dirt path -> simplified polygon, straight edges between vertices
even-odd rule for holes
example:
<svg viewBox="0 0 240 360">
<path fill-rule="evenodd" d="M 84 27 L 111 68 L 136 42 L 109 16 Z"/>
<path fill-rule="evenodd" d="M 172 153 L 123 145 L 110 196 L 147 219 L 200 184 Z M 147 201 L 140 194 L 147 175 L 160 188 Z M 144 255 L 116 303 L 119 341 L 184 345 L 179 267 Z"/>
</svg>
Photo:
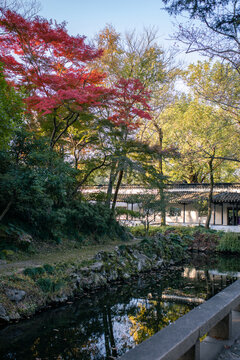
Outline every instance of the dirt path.
<svg viewBox="0 0 240 360">
<path fill-rule="evenodd" d="M 5 275 L 10 275 L 14 273 L 18 273 L 22 272 L 25 268 L 29 267 L 33 267 L 40 266 L 44 264 L 54 264 L 66 262 L 73 263 L 91 259 L 94 256 L 101 250 L 106 251 L 112 251 L 117 246 L 123 244 L 133 244 L 138 242 L 140 240 L 133 240 L 127 243 L 126 242 L 122 243 L 115 242 L 111 244 L 93 245 L 86 246 L 76 249 L 58 249 L 37 254 L 30 255 L 23 260 L 19 261 L 15 261 L 4 263 L 0 263 L 0 276 Z"/>
</svg>

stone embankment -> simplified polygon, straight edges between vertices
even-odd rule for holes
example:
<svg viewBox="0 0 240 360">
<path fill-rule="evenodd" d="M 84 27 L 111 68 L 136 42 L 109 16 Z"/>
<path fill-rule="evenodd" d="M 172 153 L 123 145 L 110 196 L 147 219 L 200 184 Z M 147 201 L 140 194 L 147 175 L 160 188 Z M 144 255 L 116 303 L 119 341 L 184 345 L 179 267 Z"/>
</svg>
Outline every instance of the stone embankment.
<svg viewBox="0 0 240 360">
<path fill-rule="evenodd" d="M 90 292 L 109 286 L 114 282 L 129 280 L 132 277 L 138 276 L 142 273 L 154 270 L 162 270 L 184 259 L 186 255 L 181 244 L 174 243 L 158 233 L 153 240 L 143 240 L 139 243 L 135 245 L 123 245 L 116 247 L 113 252 L 107 252 L 101 251 L 95 257 L 88 261 L 80 263 L 60 264 L 53 266 L 46 264 L 42 267 L 28 268 L 24 270 L 21 274 L 14 274 L 10 277 L 2 276 L 0 284 L 0 323 L 5 323 L 22 319 L 31 316 L 38 311 L 42 310 L 50 306 L 65 302 L 76 297 L 85 296 Z"/>
</svg>

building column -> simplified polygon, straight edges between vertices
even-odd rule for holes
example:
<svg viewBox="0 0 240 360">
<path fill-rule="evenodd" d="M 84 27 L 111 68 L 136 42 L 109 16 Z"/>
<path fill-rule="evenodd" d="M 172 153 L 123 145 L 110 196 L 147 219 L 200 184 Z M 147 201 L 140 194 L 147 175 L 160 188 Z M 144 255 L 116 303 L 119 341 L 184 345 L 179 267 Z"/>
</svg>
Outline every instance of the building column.
<svg viewBox="0 0 240 360">
<path fill-rule="evenodd" d="M 215 225 L 216 219 L 216 205 L 214 202 L 214 212 L 213 225 Z"/>
<path fill-rule="evenodd" d="M 185 223 L 185 202 L 183 205 L 183 223 Z"/>
<path fill-rule="evenodd" d="M 222 202 L 221 211 L 221 225 L 223 225 L 223 213 L 224 215 L 223 208 L 223 204 Z"/>
</svg>

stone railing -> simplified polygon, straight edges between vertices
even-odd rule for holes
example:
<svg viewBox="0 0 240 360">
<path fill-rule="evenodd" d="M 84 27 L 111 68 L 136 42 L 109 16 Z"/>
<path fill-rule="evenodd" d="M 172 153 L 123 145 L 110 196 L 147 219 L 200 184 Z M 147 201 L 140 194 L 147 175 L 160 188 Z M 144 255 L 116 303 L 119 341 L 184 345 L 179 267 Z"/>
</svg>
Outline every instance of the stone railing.
<svg viewBox="0 0 240 360">
<path fill-rule="evenodd" d="M 232 321 L 232 310 L 239 310 L 240 300 L 240 280 L 238 280 L 231 285 L 207 301 L 195 308 L 187 314 L 157 333 L 153 336 L 125 354 L 119 360 L 200 360 L 200 338 L 207 334 L 211 337 L 219 339 L 228 339 L 231 337 Z"/>
</svg>

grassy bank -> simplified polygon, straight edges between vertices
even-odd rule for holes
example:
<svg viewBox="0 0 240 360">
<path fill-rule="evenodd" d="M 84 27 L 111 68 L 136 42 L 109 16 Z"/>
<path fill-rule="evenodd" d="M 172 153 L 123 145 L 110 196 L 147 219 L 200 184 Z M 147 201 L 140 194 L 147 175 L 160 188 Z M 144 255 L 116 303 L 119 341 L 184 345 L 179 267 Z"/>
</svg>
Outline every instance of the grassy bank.
<svg viewBox="0 0 240 360">
<path fill-rule="evenodd" d="M 43 265 L 33 266 L 29 266 L 20 271 L 11 274 L 10 276 L 5 273 L 0 276 L 0 292 L 1 296 L 0 307 L 0 320 L 7 322 L 27 317 L 33 315 L 35 312 L 54 304 L 66 302 L 76 296 L 84 296 L 88 293 L 103 287 L 110 286 L 111 282 L 128 280 L 133 276 L 137 276 L 141 273 L 159 269 L 164 269 L 175 262 L 178 262 L 184 259 L 186 255 L 183 243 L 177 241 L 173 242 L 167 237 L 158 234 L 152 239 L 145 239 L 139 242 L 134 242 L 130 244 L 111 245 L 102 250 L 96 254 L 96 247 L 88 250 L 88 256 L 84 255 L 84 260 L 80 257 L 66 261 L 66 256 L 62 263 L 59 258 L 54 264 L 43 263 Z M 96 256 L 90 257 L 91 250 Z"/>
<path fill-rule="evenodd" d="M 147 238 L 143 233 L 143 227 L 130 228 L 133 235 L 140 238 L 132 237 L 131 242 L 116 240 L 111 242 L 93 243 L 86 245 L 80 244 L 75 241 L 63 241 L 59 244 L 52 242 L 37 243 L 33 241 L 26 251 L 18 251 L 4 263 L 0 263 L 0 321 L 15 321 L 32 315 L 37 311 L 52 305 L 65 302 L 77 296 L 84 296 L 88 293 L 103 287 L 110 286 L 112 282 L 129 280 L 134 276 L 139 276 L 140 273 L 154 270 L 165 269 L 172 264 L 183 260 L 188 256 L 186 250 L 209 251 L 217 252 L 219 251 L 236 253 L 240 252 L 239 240 L 239 234 L 224 233 L 205 229 L 201 227 L 192 228 L 180 227 L 151 227 Z"/>
<path fill-rule="evenodd" d="M 174 241 L 176 239 L 181 238 L 188 247 L 189 250 L 208 251 L 213 251 L 227 253 L 240 253 L 240 234 L 238 233 L 226 232 L 208 229 L 202 226 L 189 227 L 183 226 L 151 226 L 147 236 L 151 237 L 158 233 L 168 236 Z M 143 237 L 146 236 L 144 226 L 137 226 L 129 228 L 129 229 L 134 236 L 139 236 Z"/>
<path fill-rule="evenodd" d="M 224 233 L 215 230 L 207 229 L 201 226 L 192 227 L 178 226 L 152 226 L 149 230 L 148 236 L 154 236 L 154 234 L 159 233 L 169 237 L 174 241 L 174 239 L 182 239 L 187 246 L 189 250 L 212 251 L 216 251 L 218 247 L 220 240 Z M 131 233 L 135 236 L 144 236 L 144 227 L 140 226 L 130 228 Z"/>
<path fill-rule="evenodd" d="M 55 265 L 64 262 L 70 263 L 75 262 L 80 262 L 88 259 L 96 255 L 100 250 L 111 251 L 117 246 L 124 244 L 134 244 L 136 240 L 123 241 L 119 240 L 114 240 L 97 244 L 95 243 L 82 245 L 75 241 L 64 240 L 60 245 L 53 242 L 34 242 L 32 245 L 31 250 L 25 251 L 19 250 L 10 254 L 7 258 L 0 263 L 0 275 L 7 273 L 18 272 L 29 266 L 38 266 L 46 264 L 46 263 Z"/>
</svg>

